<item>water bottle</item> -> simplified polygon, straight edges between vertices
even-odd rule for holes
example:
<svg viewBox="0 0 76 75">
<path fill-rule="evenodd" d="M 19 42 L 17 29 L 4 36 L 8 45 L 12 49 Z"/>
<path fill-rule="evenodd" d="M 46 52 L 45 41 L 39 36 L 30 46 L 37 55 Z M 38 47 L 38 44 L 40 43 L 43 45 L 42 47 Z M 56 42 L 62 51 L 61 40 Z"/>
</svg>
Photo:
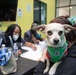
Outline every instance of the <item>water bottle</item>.
<svg viewBox="0 0 76 75">
<path fill-rule="evenodd" d="M 1 51 L 2 49 L 2 54 L 6 53 L 6 49 L 5 44 L 2 44 Z"/>
<path fill-rule="evenodd" d="M 14 56 L 17 61 L 18 59 L 18 47 L 17 43 L 14 43 Z"/>
</svg>

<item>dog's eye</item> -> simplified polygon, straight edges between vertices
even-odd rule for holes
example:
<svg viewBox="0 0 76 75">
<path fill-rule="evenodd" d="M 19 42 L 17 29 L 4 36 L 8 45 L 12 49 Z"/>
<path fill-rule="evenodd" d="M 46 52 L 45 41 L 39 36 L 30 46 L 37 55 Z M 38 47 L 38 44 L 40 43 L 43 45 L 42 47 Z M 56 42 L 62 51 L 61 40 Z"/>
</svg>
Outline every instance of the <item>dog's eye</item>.
<svg viewBox="0 0 76 75">
<path fill-rule="evenodd" d="M 50 31 L 46 32 L 49 34 L 47 35 L 52 35 L 52 32 Z"/>
<path fill-rule="evenodd" d="M 57 34 L 62 35 L 63 31 L 59 31 L 59 33 Z"/>
</svg>

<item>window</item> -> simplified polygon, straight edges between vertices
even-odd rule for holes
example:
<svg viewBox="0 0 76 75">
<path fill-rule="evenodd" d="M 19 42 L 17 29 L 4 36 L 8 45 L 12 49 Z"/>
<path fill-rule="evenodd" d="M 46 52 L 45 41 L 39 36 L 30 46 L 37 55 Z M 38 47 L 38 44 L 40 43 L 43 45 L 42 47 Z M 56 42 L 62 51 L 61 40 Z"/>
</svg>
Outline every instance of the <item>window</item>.
<svg viewBox="0 0 76 75">
<path fill-rule="evenodd" d="M 47 16 L 46 17 L 47 13 L 46 15 L 47 9 L 46 11 L 47 5 L 46 4 L 40 1 L 36 0 L 34 0 L 34 21 L 38 21 L 40 25 L 41 24 L 46 24 L 46 18 Z"/>
<path fill-rule="evenodd" d="M 56 0 L 56 18 L 57 16 L 61 16 L 65 15 L 63 16 L 67 15 L 72 16 L 76 16 L 76 12 L 75 14 L 76 10 L 76 0 Z"/>
<path fill-rule="evenodd" d="M 69 0 L 57 0 L 57 7 L 64 6 L 70 5 L 69 4 Z"/>
</svg>

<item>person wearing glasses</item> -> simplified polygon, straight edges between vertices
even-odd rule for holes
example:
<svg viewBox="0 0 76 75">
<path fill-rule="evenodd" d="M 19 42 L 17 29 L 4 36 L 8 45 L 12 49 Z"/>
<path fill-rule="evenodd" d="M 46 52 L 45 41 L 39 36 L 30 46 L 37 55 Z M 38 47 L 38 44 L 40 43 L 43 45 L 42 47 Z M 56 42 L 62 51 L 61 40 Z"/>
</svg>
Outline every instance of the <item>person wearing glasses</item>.
<svg viewBox="0 0 76 75">
<path fill-rule="evenodd" d="M 12 24 L 8 26 L 5 32 L 3 32 L 0 34 L 0 38 L 2 38 L 2 40 L 1 44 L 5 44 L 7 48 L 8 47 L 12 47 L 14 43 L 21 43 L 23 45 L 33 48 L 33 50 L 36 50 L 36 47 L 33 43 L 29 42 L 28 42 L 21 37 L 21 31 L 22 33 L 20 26 L 17 24 Z M 21 54 L 21 50 L 18 50 L 18 54 Z"/>
</svg>

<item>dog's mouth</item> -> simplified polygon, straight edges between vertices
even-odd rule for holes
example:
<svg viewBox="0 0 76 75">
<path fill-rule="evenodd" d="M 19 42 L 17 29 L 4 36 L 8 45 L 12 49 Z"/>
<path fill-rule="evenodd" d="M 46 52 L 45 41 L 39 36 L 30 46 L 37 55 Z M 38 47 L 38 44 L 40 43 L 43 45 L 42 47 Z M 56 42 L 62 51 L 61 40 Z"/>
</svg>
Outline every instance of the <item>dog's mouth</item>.
<svg viewBox="0 0 76 75">
<path fill-rule="evenodd" d="M 58 45 L 58 43 L 54 43 L 53 45 Z"/>
<path fill-rule="evenodd" d="M 55 47 L 59 47 L 60 46 L 59 43 L 50 43 L 52 44 L 47 46 Z"/>
</svg>

